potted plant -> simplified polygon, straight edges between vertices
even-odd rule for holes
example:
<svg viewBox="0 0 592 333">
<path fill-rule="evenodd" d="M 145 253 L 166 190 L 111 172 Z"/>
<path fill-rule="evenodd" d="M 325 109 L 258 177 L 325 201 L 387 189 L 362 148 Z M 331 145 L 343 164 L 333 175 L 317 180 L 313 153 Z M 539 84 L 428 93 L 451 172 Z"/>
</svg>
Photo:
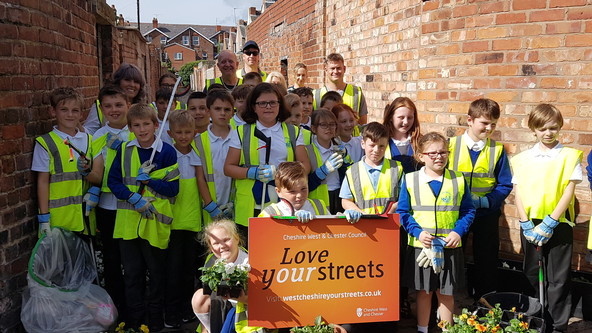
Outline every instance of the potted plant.
<svg viewBox="0 0 592 333">
<path fill-rule="evenodd" d="M 239 297 L 241 290 L 246 290 L 247 288 L 248 273 L 250 270 L 250 266 L 247 259 L 242 263 L 238 264 L 234 263 L 227 263 L 225 259 L 217 259 L 213 266 L 200 268 L 202 272 L 201 280 L 203 284 L 204 294 L 211 294 L 211 291 L 216 291 L 218 296 L 235 298 Z"/>
<path fill-rule="evenodd" d="M 516 313 L 515 308 L 509 311 L 500 309 L 500 304 L 496 304 L 496 306 L 490 309 L 481 308 L 473 313 L 463 308 L 461 315 L 453 317 L 454 324 L 443 321 L 439 323 L 439 327 L 448 330 L 449 333 L 535 333 L 539 330 L 528 327 L 533 318 L 520 313 Z"/>
<path fill-rule="evenodd" d="M 347 333 L 347 331 L 342 327 L 338 325 L 334 324 L 327 324 L 323 321 L 320 315 L 315 318 L 315 324 L 311 326 L 295 327 L 290 330 L 291 333 Z"/>
</svg>

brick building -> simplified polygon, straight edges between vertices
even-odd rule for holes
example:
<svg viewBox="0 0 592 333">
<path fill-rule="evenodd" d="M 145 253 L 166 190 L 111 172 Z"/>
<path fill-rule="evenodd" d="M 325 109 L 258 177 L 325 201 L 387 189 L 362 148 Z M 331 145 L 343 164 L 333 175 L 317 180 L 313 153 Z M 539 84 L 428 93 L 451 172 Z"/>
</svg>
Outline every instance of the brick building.
<svg viewBox="0 0 592 333">
<path fill-rule="evenodd" d="M 592 3 L 588 0 L 515 0 L 493 1 L 471 0 L 380 0 L 376 1 L 308 0 L 297 1 L 280 0 L 265 9 L 247 28 L 248 38 L 258 41 L 263 54 L 261 66 L 266 71 L 280 71 L 281 61 L 288 62 L 290 83 L 294 80 L 293 65 L 301 61 L 309 67 L 309 85 L 316 88 L 324 81 L 323 57 L 332 52 L 342 53 L 346 60 L 346 81 L 363 87 L 368 104 L 371 120 L 381 120 L 384 106 L 398 96 L 408 96 L 417 103 L 423 132 L 435 130 L 452 136 L 464 132 L 469 102 L 480 97 L 489 97 L 499 102 L 503 112 L 494 137 L 504 143 L 510 155 L 526 149 L 534 143 L 534 137 L 526 127 L 526 114 L 540 102 L 557 104 L 566 119 L 560 138 L 563 143 L 581 149 L 588 155 L 592 141 L 591 103 L 592 99 Z M 578 215 L 574 235 L 573 269 L 590 272 L 592 268 L 584 260 L 588 227 L 592 206 L 588 180 L 584 180 L 576 189 Z M 519 226 L 512 193 L 504 206 L 504 216 L 500 219 L 501 257 L 520 260 Z"/>
<path fill-rule="evenodd" d="M 54 120 L 49 116 L 48 94 L 52 89 L 62 86 L 75 86 L 85 95 L 85 107 L 89 108 L 96 97 L 100 88 L 122 62 L 134 63 L 144 72 L 148 85 L 148 92 L 152 94 L 161 71 L 158 55 L 153 47 L 149 47 L 137 29 L 114 26 L 115 14 L 104 0 L 83 1 L 79 0 L 67 2 L 50 0 L 46 1 L 34 1 L 0 2 L 0 217 L 0 332 L 21 332 L 20 321 L 21 292 L 26 285 L 27 264 L 32 249 L 37 239 L 37 210 L 35 176 L 30 170 L 35 137 L 50 131 Z"/>
</svg>

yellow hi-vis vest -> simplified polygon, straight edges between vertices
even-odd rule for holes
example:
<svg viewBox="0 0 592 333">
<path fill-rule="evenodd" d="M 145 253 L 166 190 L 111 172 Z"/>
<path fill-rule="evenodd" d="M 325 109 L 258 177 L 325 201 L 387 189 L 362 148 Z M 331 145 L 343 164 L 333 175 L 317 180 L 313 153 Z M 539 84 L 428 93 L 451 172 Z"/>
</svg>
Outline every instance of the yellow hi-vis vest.
<svg viewBox="0 0 592 333">
<path fill-rule="evenodd" d="M 303 137 L 304 145 L 308 145 L 312 144 L 312 131 L 309 130 L 304 128 L 301 128 L 302 133 Z"/>
<path fill-rule="evenodd" d="M 405 175 L 406 186 L 409 193 L 410 203 L 413 218 L 421 226 L 423 230 L 433 235 L 441 237 L 446 237 L 454 228 L 459 216 L 460 207 L 465 187 L 465 180 L 462 173 L 447 169 L 445 169 L 441 190 L 437 197 L 435 195 L 427 182 L 420 182 L 419 177 L 419 171 L 410 173 Z M 423 247 L 420 241 L 409 234 L 408 239 L 408 245 L 416 247 Z"/>
<path fill-rule="evenodd" d="M 174 110 L 186 109 L 186 105 L 180 102 L 181 101 L 176 101 Z M 157 110 L 156 102 L 153 102 L 149 105 L 156 110 Z"/>
<path fill-rule="evenodd" d="M 236 72 L 237 77 L 241 80 L 240 82 L 241 85 L 243 77 L 247 74 L 243 67 L 242 69 L 238 69 Z M 265 82 L 268 74 L 260 69 L 258 73 L 261 75 L 262 79 L 262 82 Z"/>
<path fill-rule="evenodd" d="M 101 188 L 101 192 L 111 193 L 111 191 L 108 185 L 108 175 L 114 159 L 118 151 L 110 148 L 106 147 L 106 154 L 105 156 L 103 178 Z M 93 138 L 92 148 L 95 153 L 95 155 L 100 154 L 103 149 L 106 146 L 108 133 L 98 137 Z M 130 132 L 127 140 L 132 140 L 136 138 L 133 132 Z"/>
<path fill-rule="evenodd" d="M 192 177 L 188 178 L 179 178 L 179 192 L 172 207 L 173 217 L 174 217 L 171 226 L 171 230 L 183 230 L 195 232 L 198 232 L 202 230 L 202 211 L 200 203 L 200 197 L 195 172 L 192 172 Z"/>
<path fill-rule="evenodd" d="M 241 302 L 237 302 L 236 306 L 235 323 L 235 329 L 237 333 L 262 333 L 269 332 L 265 328 L 259 327 L 252 327 L 248 326 L 247 305 Z"/>
<path fill-rule="evenodd" d="M 210 143 L 208 131 L 201 133 L 194 140 L 195 147 L 197 154 L 200 158 L 202 162 L 202 167 L 209 191 L 210 196 L 214 202 L 217 200 L 217 196 L 216 187 L 214 176 L 214 168 L 213 163 Z M 212 222 L 212 218 L 210 216 L 208 212 L 202 209 L 202 214 L 203 220 L 206 225 Z M 206 204 L 201 202 L 201 208 Z"/>
<path fill-rule="evenodd" d="M 245 178 L 245 179 L 235 179 L 236 196 L 235 205 L 235 222 L 244 226 L 248 226 L 248 219 L 254 216 L 255 200 L 252 190 L 256 180 Z M 263 164 L 259 160 L 259 139 L 255 137 L 255 123 L 238 126 L 237 130 L 242 147 L 241 152 L 239 165 L 246 168 Z M 296 141 L 300 131 L 297 127 L 282 122 L 281 124 L 285 140 L 284 143 L 287 149 L 287 154 L 286 161 L 295 161 Z M 272 144 L 281 144 L 276 142 Z"/>
<path fill-rule="evenodd" d="M 503 150 L 503 145 L 491 139 L 487 139 L 485 147 L 480 153 L 474 165 L 473 165 L 467 144 L 462 140 L 462 136 L 458 136 L 450 139 L 449 144 L 450 155 L 448 163 L 448 167 L 453 170 L 462 172 L 469 184 L 472 193 L 482 197 L 493 190 L 497 182 L 495 175 L 495 166 L 502 154 Z"/>
<path fill-rule="evenodd" d="M 36 138 L 36 142 L 40 144 L 48 153 L 50 159 L 49 164 L 49 171 L 50 175 L 49 184 L 49 211 L 51 219 L 51 227 L 60 227 L 70 231 L 81 232 L 88 234 L 84 221 L 84 215 L 82 203 L 83 196 L 88 189 L 89 185 L 80 174 L 77 168 L 77 163 L 76 159 L 70 161 L 70 151 L 68 146 L 64 142 L 56 133 L 52 131 Z M 92 160 L 92 137 L 87 134 L 87 150 L 84 154 Z M 93 234 L 96 228 L 90 224 L 91 234 Z"/>
<path fill-rule="evenodd" d="M 100 123 L 100 126 L 98 127 L 101 127 L 105 125 L 105 121 L 104 116 L 100 107 L 100 101 L 97 99 L 95 102 L 96 107 L 97 117 Z"/>
<path fill-rule="evenodd" d="M 316 169 L 323 165 L 323 161 L 320 154 L 319 150 L 314 143 L 305 146 L 308 154 L 311 165 L 311 173 L 316 171 Z M 330 204 L 329 193 L 328 187 L 326 178 L 316 189 L 310 192 L 308 197 L 314 199 L 318 199 L 322 200 L 326 204 Z"/>
<path fill-rule="evenodd" d="M 349 106 L 353 109 L 355 114 L 359 115 L 361 105 L 362 91 L 361 87 L 356 86 L 351 84 L 347 84 L 342 96 L 343 100 L 343 103 Z M 320 108 L 321 100 L 324 95 L 328 90 L 326 86 L 323 86 L 322 88 L 314 90 L 313 110 Z M 358 133 L 353 135 L 356 136 L 360 134 Z"/>
<path fill-rule="evenodd" d="M 399 162 L 384 158 L 377 185 L 377 189 L 374 191 L 370 177 L 362 161 L 353 164 L 346 172 L 346 177 L 355 203 L 365 214 L 377 214 L 382 213 L 386 204 L 389 200 L 398 201 L 399 193 L 399 183 L 403 173 L 401 163 Z"/>
<path fill-rule="evenodd" d="M 175 201 L 175 197 L 167 197 L 157 193 L 149 186 L 145 186 L 145 191 L 142 197 L 152 197 L 156 199 L 152 203 L 157 212 L 156 218 L 147 219 L 142 217 L 140 213 L 136 212 L 133 205 L 124 200 L 118 200 L 116 217 L 113 238 L 121 238 L 125 240 L 135 239 L 139 237 L 146 240 L 153 246 L 162 249 L 167 249 L 169 240 L 171 225 L 173 218 L 172 206 Z M 123 183 L 131 192 L 137 192 L 140 186 L 136 180 L 136 176 L 141 165 L 136 145 L 127 146 L 127 143 L 123 143 L 121 148 L 122 152 L 121 166 Z M 153 171 L 150 175 L 153 180 L 171 181 L 178 180 L 180 175 L 176 162 L 174 165 Z"/>
<path fill-rule="evenodd" d="M 217 84 L 221 84 L 226 87 L 221 77 L 216 77 L 218 78 L 210 79 L 206 79 L 205 85 L 205 89 L 208 90 L 211 85 L 216 83 Z M 234 87 L 236 87 L 242 84 L 243 82 L 243 81 L 242 77 L 239 77 L 237 83 Z"/>
<path fill-rule="evenodd" d="M 541 162 L 534 165 L 529 151 L 522 152 L 518 154 L 511 159 L 511 164 L 514 177 L 517 181 L 516 187 L 520 190 L 522 204 L 529 219 L 543 219 L 554 210 L 560 200 L 576 166 L 581 163 L 583 152 L 579 150 L 567 147 L 562 147 L 558 155 L 552 159 L 545 162 Z M 572 197 L 567 210 L 568 216 L 564 211 L 559 218 L 558 221 L 572 223 L 575 219 L 575 197 Z"/>
<path fill-rule="evenodd" d="M 327 215 L 328 211 L 325 204 L 322 200 L 307 198 L 308 202 L 310 202 L 315 212 L 315 215 Z M 260 213 L 258 217 L 281 216 L 282 216 L 282 213 L 278 207 L 277 208 L 278 203 L 274 203 L 267 207 Z"/>
</svg>

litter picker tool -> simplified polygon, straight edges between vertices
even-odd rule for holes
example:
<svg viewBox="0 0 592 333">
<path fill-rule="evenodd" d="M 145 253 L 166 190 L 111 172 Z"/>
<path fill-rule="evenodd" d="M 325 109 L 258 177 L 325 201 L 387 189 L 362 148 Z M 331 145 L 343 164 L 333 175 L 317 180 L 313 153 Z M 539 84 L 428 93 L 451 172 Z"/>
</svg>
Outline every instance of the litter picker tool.
<svg viewBox="0 0 592 333">
<path fill-rule="evenodd" d="M 544 275 L 543 254 L 543 246 L 537 246 L 536 249 L 538 256 L 538 265 L 539 271 L 538 269 L 539 290 L 539 294 L 540 302 L 544 310 L 545 306 L 545 292 L 544 288 L 545 284 L 544 279 Z"/>
<path fill-rule="evenodd" d="M 271 137 L 268 137 L 255 127 L 254 136 L 262 141 L 266 144 L 258 149 L 266 148 L 265 149 L 265 165 L 269 164 L 270 155 L 271 151 Z M 267 183 L 263 182 L 262 181 L 263 186 L 262 190 L 261 209 L 262 212 L 265 207 L 265 200 L 267 192 Z"/>
</svg>

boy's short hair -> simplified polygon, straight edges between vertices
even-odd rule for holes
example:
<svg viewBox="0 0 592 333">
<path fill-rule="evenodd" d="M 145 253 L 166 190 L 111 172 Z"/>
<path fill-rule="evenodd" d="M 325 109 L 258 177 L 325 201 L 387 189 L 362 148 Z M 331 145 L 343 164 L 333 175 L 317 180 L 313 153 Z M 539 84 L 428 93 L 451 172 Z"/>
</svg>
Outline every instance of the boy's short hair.
<svg viewBox="0 0 592 333">
<path fill-rule="evenodd" d="M 229 93 L 224 89 L 225 90 L 214 89 L 216 90 L 209 91 L 206 98 L 206 107 L 209 109 L 213 104 L 216 100 L 222 100 L 222 101 L 230 103 L 231 107 L 235 106 L 234 105 L 234 100 L 230 93 Z"/>
<path fill-rule="evenodd" d="M 476 100 L 471 103 L 469 109 L 468 114 L 471 118 L 475 119 L 483 116 L 491 120 L 496 120 L 500 118 L 500 108 L 498 103 L 493 100 L 486 98 L 481 98 Z"/>
<path fill-rule="evenodd" d="M 313 97 L 313 92 L 311 88 L 307 87 L 302 87 L 294 89 L 293 93 L 301 97 L 306 97 L 308 96 Z"/>
<path fill-rule="evenodd" d="M 168 118 L 169 126 L 170 129 L 182 127 L 188 127 L 195 128 L 195 120 L 187 110 L 181 109 L 179 110 L 172 110 Z"/>
<path fill-rule="evenodd" d="M 159 87 L 162 86 L 162 82 L 163 82 L 165 78 L 170 78 L 175 80 L 176 82 L 177 78 L 175 75 L 175 74 L 169 72 L 160 76 L 158 83 Z"/>
<path fill-rule="evenodd" d="M 238 85 L 240 86 L 234 88 L 231 93 L 232 96 L 235 100 L 240 99 L 246 100 L 248 96 L 248 94 L 252 91 L 253 87 L 249 85 Z"/>
<path fill-rule="evenodd" d="M 377 142 L 382 139 L 384 138 L 388 139 L 389 137 L 388 132 L 385 126 L 380 123 L 376 122 L 369 122 L 365 127 L 362 134 L 362 139 L 364 140 L 369 139 L 373 142 Z"/>
<path fill-rule="evenodd" d="M 297 72 L 298 70 L 298 69 L 302 68 L 306 70 L 307 68 L 307 66 L 305 64 L 301 63 L 297 63 L 294 68 L 294 71 Z"/>
<path fill-rule="evenodd" d="M 342 55 L 338 53 L 332 53 L 328 55 L 325 60 L 325 64 L 327 64 L 329 62 L 340 62 L 344 63 L 344 59 Z"/>
<path fill-rule="evenodd" d="M 106 85 L 100 90 L 98 98 L 99 102 L 102 103 L 104 98 L 107 96 L 118 96 L 123 97 L 125 101 L 129 103 L 129 99 L 122 88 L 118 86 L 112 85 Z"/>
<path fill-rule="evenodd" d="M 144 103 L 138 103 L 131 106 L 128 112 L 127 116 L 128 126 L 132 127 L 131 126 L 132 120 L 143 119 L 150 119 L 153 123 L 158 124 L 158 120 L 157 115 L 153 107 L 148 104 Z"/>
<path fill-rule="evenodd" d="M 533 131 L 537 129 L 543 128 L 546 124 L 552 121 L 555 121 L 560 129 L 563 125 L 563 118 L 561 113 L 558 108 L 553 105 L 544 103 L 536 106 L 534 110 L 529 114 L 528 121 L 528 127 Z"/>
<path fill-rule="evenodd" d="M 197 91 L 199 92 L 194 92 L 190 94 L 187 100 L 188 103 L 191 99 L 206 99 L 207 95 L 203 92 Z"/>
<path fill-rule="evenodd" d="M 214 90 L 225 90 L 226 92 L 226 88 L 222 84 L 218 83 L 213 83 L 208 87 L 207 92 L 208 93 Z"/>
<path fill-rule="evenodd" d="M 286 106 L 289 110 L 291 113 L 292 108 L 302 104 L 301 100 L 299 96 L 293 93 L 287 93 L 284 98 Z"/>
<path fill-rule="evenodd" d="M 49 97 L 50 101 L 50 105 L 54 108 L 58 107 L 60 103 L 66 100 L 75 100 L 79 105 L 82 110 L 84 103 L 84 99 L 81 93 L 71 87 L 61 87 L 55 89 L 50 93 Z"/>
<path fill-rule="evenodd" d="M 158 89 L 155 94 L 155 101 L 157 101 L 163 99 L 167 101 L 169 101 L 173 92 L 171 91 L 173 90 L 167 87 L 163 87 Z"/>
<path fill-rule="evenodd" d="M 334 91 L 329 91 L 325 93 L 321 99 L 320 107 L 323 107 L 327 101 L 333 101 L 337 103 L 341 103 L 343 102 L 343 98 L 338 92 Z"/>
<path fill-rule="evenodd" d="M 276 187 L 280 188 L 284 188 L 289 190 L 294 188 L 299 181 L 304 180 L 308 183 L 308 177 L 306 174 L 304 167 L 302 163 L 298 161 L 291 162 L 283 162 L 278 165 L 275 176 L 275 183 Z"/>
<path fill-rule="evenodd" d="M 262 77 L 258 72 L 249 72 L 243 76 L 243 82 L 246 80 L 258 80 L 259 83 L 261 83 L 263 82 Z"/>
</svg>

